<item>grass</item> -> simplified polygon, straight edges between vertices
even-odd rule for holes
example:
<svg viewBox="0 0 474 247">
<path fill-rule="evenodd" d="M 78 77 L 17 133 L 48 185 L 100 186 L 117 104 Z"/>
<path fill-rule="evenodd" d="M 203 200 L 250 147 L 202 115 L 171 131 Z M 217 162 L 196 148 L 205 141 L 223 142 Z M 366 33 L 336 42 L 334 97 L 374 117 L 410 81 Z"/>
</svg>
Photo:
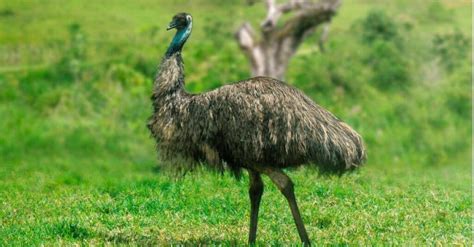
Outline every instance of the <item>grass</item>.
<svg viewBox="0 0 474 247">
<path fill-rule="evenodd" d="M 203 244 L 242 245 L 246 243 L 249 217 L 248 180 L 236 181 L 229 176 L 198 171 L 179 181 L 172 180 L 156 169 L 154 144 L 145 126 L 151 107 L 149 100 L 150 86 L 160 55 L 165 50 L 171 34 L 163 31 L 171 15 L 181 11 L 191 11 L 196 22 L 190 42 L 185 47 L 187 90 L 194 92 L 202 92 L 249 76 L 248 65 L 233 39 L 232 33 L 243 20 L 250 20 L 256 27 L 265 12 L 261 5 L 247 7 L 239 1 L 212 2 L 203 0 L 170 2 L 141 1 L 104 1 L 86 4 L 78 0 L 63 2 L 13 1 L 0 4 L 0 149 L 0 245 L 102 245 L 106 243 L 130 245 Z M 340 177 L 320 177 L 315 171 L 304 169 L 291 171 L 303 217 L 312 241 L 319 245 L 472 245 L 471 232 L 472 209 L 471 192 L 471 117 L 471 48 L 458 40 L 465 39 L 471 44 L 470 1 L 392 1 L 358 0 L 346 1 L 332 25 L 326 54 L 320 53 L 314 44 L 317 35 L 310 36 L 291 62 L 287 80 L 357 129 L 366 141 L 369 154 L 368 164 L 356 173 Z M 258 236 L 259 244 L 286 245 L 300 242 L 286 201 L 266 177 Z M 397 30 L 388 36 L 363 21 L 375 17 L 380 25 Z M 441 42 L 437 45 L 434 41 L 439 35 Z"/>
<path fill-rule="evenodd" d="M 39 158 L 33 167 L 19 163 L 2 173 L 0 194 L 2 199 L 0 238 L 5 245 L 70 244 L 78 243 L 87 244 L 110 243 L 149 245 L 170 243 L 181 244 L 244 244 L 247 238 L 249 209 L 246 178 L 239 182 L 230 177 L 198 172 L 177 183 L 152 172 L 154 166 L 153 159 L 140 163 L 132 160 L 107 158 L 107 160 L 75 157 L 73 162 L 69 162 L 61 156 L 53 159 Z M 299 170 L 290 174 L 296 183 L 297 195 L 308 231 L 315 244 L 356 244 L 360 245 L 385 244 L 455 244 L 466 245 L 470 243 L 471 200 L 469 184 L 471 179 L 465 168 L 456 166 L 427 168 L 419 167 L 368 167 L 355 174 L 338 178 L 319 177 L 313 171 Z M 298 242 L 298 236 L 285 200 L 268 179 L 265 179 L 266 188 L 262 203 L 259 233 L 258 237 L 259 243 L 286 244 Z"/>
</svg>

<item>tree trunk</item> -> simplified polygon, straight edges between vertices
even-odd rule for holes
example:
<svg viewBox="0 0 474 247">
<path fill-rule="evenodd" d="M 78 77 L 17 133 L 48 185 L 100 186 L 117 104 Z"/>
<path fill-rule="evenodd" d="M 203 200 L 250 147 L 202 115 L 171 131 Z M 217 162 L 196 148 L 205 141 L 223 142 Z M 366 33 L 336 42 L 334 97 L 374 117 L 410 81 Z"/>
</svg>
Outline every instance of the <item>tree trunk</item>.
<svg viewBox="0 0 474 247">
<path fill-rule="evenodd" d="M 261 38 L 257 40 L 255 33 L 249 23 L 244 23 L 236 33 L 236 38 L 242 50 L 250 61 L 252 76 L 268 76 L 282 80 L 284 79 L 289 61 L 305 38 L 315 30 L 315 28 L 321 24 L 325 24 L 319 43 L 322 52 L 323 50 L 323 43 L 327 40 L 330 21 L 335 14 L 341 3 L 341 0 L 322 0 L 316 3 L 306 0 L 291 0 L 287 3 L 281 4 L 276 4 L 275 0 L 266 0 L 267 9 L 268 13 L 266 18 L 262 23 L 260 28 Z M 294 16 L 277 28 L 277 22 L 281 15 L 292 11 L 296 11 Z"/>
</svg>

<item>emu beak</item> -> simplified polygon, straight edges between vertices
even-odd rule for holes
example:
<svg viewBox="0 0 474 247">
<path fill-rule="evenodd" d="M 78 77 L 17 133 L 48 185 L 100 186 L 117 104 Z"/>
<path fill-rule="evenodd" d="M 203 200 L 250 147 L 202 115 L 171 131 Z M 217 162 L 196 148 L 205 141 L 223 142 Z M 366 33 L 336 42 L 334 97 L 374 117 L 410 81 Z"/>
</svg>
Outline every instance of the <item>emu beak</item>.
<svg viewBox="0 0 474 247">
<path fill-rule="evenodd" d="M 177 25 L 176 24 L 173 20 L 168 26 L 166 29 L 167 31 L 172 29 L 176 28 Z"/>
</svg>

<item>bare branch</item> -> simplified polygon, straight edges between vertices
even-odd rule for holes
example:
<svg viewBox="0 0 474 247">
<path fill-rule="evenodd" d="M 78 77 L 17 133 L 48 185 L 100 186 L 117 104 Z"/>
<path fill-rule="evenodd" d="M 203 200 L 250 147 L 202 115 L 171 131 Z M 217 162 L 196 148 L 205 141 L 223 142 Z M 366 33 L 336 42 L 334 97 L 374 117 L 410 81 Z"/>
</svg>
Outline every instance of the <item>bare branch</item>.
<svg viewBox="0 0 474 247">
<path fill-rule="evenodd" d="M 255 38 L 255 33 L 252 28 L 250 24 L 246 21 L 239 29 L 235 34 L 235 36 L 238 41 L 239 45 L 241 49 L 250 61 L 252 66 L 252 75 L 256 76 L 257 75 L 262 75 L 266 72 L 263 71 L 264 65 L 264 56 L 261 47 L 256 43 Z"/>
<path fill-rule="evenodd" d="M 266 31 L 270 31 L 273 27 L 275 27 L 277 21 L 281 15 L 281 11 L 279 9 L 276 5 L 276 1 L 274 0 L 266 0 L 265 3 L 266 3 L 267 11 L 267 16 L 263 22 L 262 21 L 261 26 L 262 30 Z"/>
<path fill-rule="evenodd" d="M 276 1 L 274 0 L 265 0 L 265 2 L 267 9 L 276 8 Z"/>
<path fill-rule="evenodd" d="M 250 50 L 254 47 L 256 42 L 255 39 L 255 33 L 253 29 L 250 24 L 247 22 L 241 26 L 235 34 L 236 39 L 237 39 L 241 49 L 246 50 Z"/>
<path fill-rule="evenodd" d="M 325 1 L 321 1 L 317 3 L 305 4 L 305 7 L 299 11 L 294 17 L 286 22 L 284 26 L 275 31 L 275 36 L 281 39 L 286 38 L 293 38 L 297 42 L 301 41 L 304 36 L 308 34 L 308 31 L 313 31 L 316 26 L 322 23 L 330 21 L 332 17 L 336 12 L 341 3 L 341 0 L 327 0 Z"/>
<path fill-rule="evenodd" d="M 306 4 L 308 3 L 307 0 L 291 0 L 287 3 L 277 5 L 275 0 L 266 0 L 265 3 L 266 3 L 267 11 L 267 15 L 265 19 L 261 24 L 261 27 L 263 31 L 271 31 L 275 26 L 282 14 L 287 13 L 293 10 L 296 10 L 301 8 Z"/>
<path fill-rule="evenodd" d="M 318 41 L 318 45 L 320 49 L 320 51 L 324 53 L 325 52 L 325 48 L 324 45 L 328 38 L 329 34 L 330 26 L 330 22 L 328 22 L 324 24 L 322 32 L 320 37 Z"/>
</svg>

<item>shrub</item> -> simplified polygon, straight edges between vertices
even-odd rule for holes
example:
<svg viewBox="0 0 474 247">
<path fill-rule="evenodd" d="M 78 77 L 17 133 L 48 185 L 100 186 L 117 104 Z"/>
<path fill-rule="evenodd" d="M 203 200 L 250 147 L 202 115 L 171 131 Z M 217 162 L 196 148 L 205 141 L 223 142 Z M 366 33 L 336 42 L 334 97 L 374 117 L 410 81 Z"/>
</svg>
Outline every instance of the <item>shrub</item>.
<svg viewBox="0 0 474 247">
<path fill-rule="evenodd" d="M 371 44 L 378 40 L 391 41 L 398 39 L 399 32 L 399 28 L 395 22 L 384 12 L 379 10 L 371 10 L 368 14 L 361 22 L 361 36 L 363 41 L 368 44 Z"/>
<path fill-rule="evenodd" d="M 361 40 L 367 47 L 367 54 L 364 61 L 368 65 L 372 72 L 371 84 L 375 85 L 379 89 L 387 90 L 396 89 L 406 89 L 410 82 L 410 73 L 408 60 L 404 53 L 406 48 L 401 37 L 399 25 L 389 16 L 384 11 L 378 10 L 371 10 L 364 19 L 360 21 L 356 24 L 361 36 Z"/>
<path fill-rule="evenodd" d="M 472 94 L 471 85 L 471 68 L 470 63 L 466 63 L 465 65 L 459 68 L 453 76 L 448 80 L 448 84 L 445 90 L 445 102 L 449 110 L 450 110 L 466 120 L 471 120 L 472 99 L 471 92 Z"/>
<path fill-rule="evenodd" d="M 63 55 L 56 67 L 56 72 L 58 76 L 63 77 L 63 79 L 70 80 L 78 81 L 80 78 L 81 71 L 86 59 L 86 39 L 84 34 L 81 30 L 80 24 L 74 23 L 69 26 L 69 43 L 65 50 Z"/>
<path fill-rule="evenodd" d="M 3 8 L 5 9 L 1 9 L 0 12 L 0 17 L 7 17 L 14 16 L 15 14 L 15 13 L 12 9 L 8 8 Z"/>
<path fill-rule="evenodd" d="M 146 78 L 139 72 L 128 66 L 124 64 L 113 64 L 108 70 L 107 75 L 108 79 L 112 81 L 120 82 L 124 88 L 130 88 L 136 86 L 142 86 L 146 80 Z"/>
<path fill-rule="evenodd" d="M 469 53 L 470 40 L 463 33 L 459 31 L 454 32 L 445 34 L 438 34 L 433 38 L 433 42 L 435 53 L 438 57 L 441 63 L 446 69 L 451 70 L 460 65 L 461 62 L 466 58 Z"/>
<path fill-rule="evenodd" d="M 403 55 L 392 43 L 381 41 L 374 44 L 373 48 L 370 52 L 368 58 L 368 63 L 371 67 L 373 71 L 372 83 L 380 89 L 405 89 L 410 83 L 410 76 L 408 67 L 408 63 Z"/>
</svg>

